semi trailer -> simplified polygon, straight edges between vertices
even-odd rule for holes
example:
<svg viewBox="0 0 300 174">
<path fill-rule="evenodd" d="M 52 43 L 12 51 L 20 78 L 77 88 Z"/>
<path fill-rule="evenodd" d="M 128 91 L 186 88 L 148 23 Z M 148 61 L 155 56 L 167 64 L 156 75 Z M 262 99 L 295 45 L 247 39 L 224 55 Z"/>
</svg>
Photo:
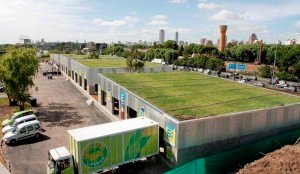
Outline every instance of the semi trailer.
<svg viewBox="0 0 300 174">
<path fill-rule="evenodd" d="M 49 150 L 48 154 L 47 171 L 48 174 L 78 174 L 95 173 L 107 170 L 113 170 L 118 166 L 145 158 L 151 157 L 159 153 L 159 124 L 156 122 L 145 117 L 140 117 L 136 118 L 119 121 L 81 128 L 70 130 L 68 130 L 69 143 L 69 150 L 65 147 L 61 147 Z"/>
</svg>

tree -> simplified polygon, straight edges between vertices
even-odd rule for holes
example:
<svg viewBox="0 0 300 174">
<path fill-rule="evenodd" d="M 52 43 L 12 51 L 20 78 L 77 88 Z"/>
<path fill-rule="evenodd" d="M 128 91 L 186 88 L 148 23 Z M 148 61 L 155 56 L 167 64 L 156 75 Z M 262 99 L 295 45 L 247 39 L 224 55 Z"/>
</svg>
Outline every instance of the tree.
<svg viewBox="0 0 300 174">
<path fill-rule="evenodd" d="M 264 78 L 271 78 L 272 74 L 272 70 L 270 66 L 268 65 L 266 65 L 258 69 L 259 73 L 260 76 Z"/>
<path fill-rule="evenodd" d="M 0 80 L 5 84 L 7 94 L 9 98 L 10 104 L 13 101 L 17 102 L 20 108 L 20 110 L 24 110 L 25 103 L 28 99 L 30 95 L 29 90 L 30 87 L 34 86 L 33 78 L 38 69 L 38 60 L 35 53 L 34 49 L 28 48 L 20 48 L 16 49 L 12 49 L 10 50 L 0 58 Z"/>
<path fill-rule="evenodd" d="M 209 58 L 206 64 L 206 68 L 217 71 L 223 71 L 225 68 L 226 70 L 224 62 L 220 59 L 218 58 Z"/>
<path fill-rule="evenodd" d="M 295 76 L 299 78 L 297 79 L 300 79 L 300 60 L 294 65 L 293 66 L 293 71 Z"/>
<path fill-rule="evenodd" d="M 126 61 L 127 69 L 129 73 L 133 72 L 134 68 L 134 60 L 132 56 L 130 56 L 126 58 Z"/>
<path fill-rule="evenodd" d="M 177 50 L 178 48 L 178 46 L 176 42 L 172 40 L 167 40 L 164 44 L 164 48 L 168 49 L 172 49 Z"/>
<path fill-rule="evenodd" d="M 179 56 L 182 56 L 183 54 L 184 48 L 182 44 L 179 48 L 178 53 Z"/>
<path fill-rule="evenodd" d="M 93 50 L 92 48 L 89 56 L 90 59 L 98 59 L 99 58 L 99 54 L 97 50 L 95 49 L 97 48 L 93 48 Z"/>
<path fill-rule="evenodd" d="M 188 57 L 194 53 L 194 50 L 193 52 L 194 48 L 195 47 L 198 45 L 194 44 L 190 44 L 184 48 L 183 55 L 184 57 Z"/>
<path fill-rule="evenodd" d="M 133 50 L 130 56 L 127 57 L 126 63 L 128 71 L 128 72 L 132 73 L 130 72 L 141 72 L 143 70 L 145 63 L 145 62 L 139 59 L 139 52 L 137 50 Z"/>
<path fill-rule="evenodd" d="M 168 49 L 168 50 L 165 51 L 164 57 L 164 61 L 170 64 L 171 64 L 176 60 L 178 59 L 178 55 L 177 51 Z"/>
</svg>

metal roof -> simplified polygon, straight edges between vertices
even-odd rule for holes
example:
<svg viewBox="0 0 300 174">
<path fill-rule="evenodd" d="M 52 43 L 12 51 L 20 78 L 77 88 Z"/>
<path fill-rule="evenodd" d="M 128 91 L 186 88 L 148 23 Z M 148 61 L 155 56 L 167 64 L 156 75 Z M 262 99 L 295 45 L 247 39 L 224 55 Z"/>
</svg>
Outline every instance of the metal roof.
<svg viewBox="0 0 300 174">
<path fill-rule="evenodd" d="M 54 160 L 56 161 L 57 160 L 65 159 L 65 157 L 69 157 L 71 155 L 67 148 L 63 146 L 58 148 L 53 149 L 52 148 L 49 152 Z"/>
<path fill-rule="evenodd" d="M 77 129 L 69 130 L 68 131 L 69 134 L 77 141 L 82 141 L 96 138 L 103 137 L 110 135 L 117 134 L 130 131 L 144 128 L 152 126 L 158 125 L 158 123 L 148 118 L 144 117 L 140 117 L 136 118 L 119 121 L 103 124 L 87 127 Z"/>
<path fill-rule="evenodd" d="M 26 120 L 32 118 L 36 118 L 36 115 L 32 114 L 30 115 L 21 117 L 16 119 L 15 122 L 20 122 L 24 120 Z"/>
</svg>

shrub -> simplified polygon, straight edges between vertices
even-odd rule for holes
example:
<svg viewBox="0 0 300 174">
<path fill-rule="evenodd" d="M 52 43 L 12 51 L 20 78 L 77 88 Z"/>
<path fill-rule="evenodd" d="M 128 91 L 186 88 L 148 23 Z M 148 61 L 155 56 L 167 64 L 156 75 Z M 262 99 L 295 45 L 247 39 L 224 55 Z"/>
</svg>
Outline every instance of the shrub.
<svg viewBox="0 0 300 174">
<path fill-rule="evenodd" d="M 263 67 L 259 68 L 258 72 L 259 70 L 259 76 L 265 78 L 271 78 L 272 74 L 272 70 L 270 66 L 268 65 L 264 65 Z"/>
<path fill-rule="evenodd" d="M 281 72 L 276 73 L 276 76 L 281 80 L 291 81 L 295 81 L 296 79 L 294 75 L 292 73 L 283 71 Z"/>
</svg>

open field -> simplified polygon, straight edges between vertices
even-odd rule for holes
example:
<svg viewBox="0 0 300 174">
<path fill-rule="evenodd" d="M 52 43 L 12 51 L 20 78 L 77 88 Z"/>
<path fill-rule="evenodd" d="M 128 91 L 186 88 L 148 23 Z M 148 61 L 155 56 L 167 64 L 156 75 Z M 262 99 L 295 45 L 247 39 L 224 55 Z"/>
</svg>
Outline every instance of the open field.
<svg viewBox="0 0 300 174">
<path fill-rule="evenodd" d="M 87 55 L 81 55 L 69 54 L 65 56 L 76 59 L 78 59 L 76 60 L 86 66 L 91 67 L 96 67 L 113 68 L 117 68 L 126 67 L 126 59 L 122 57 L 113 56 L 103 55 L 98 59 L 88 59 L 89 56 Z M 162 65 L 158 64 L 157 64 L 149 62 L 145 62 L 145 67 L 158 67 Z"/>
<path fill-rule="evenodd" d="M 107 77 L 143 98 L 164 111 L 180 120 L 219 115 L 251 110 L 268 108 L 296 103 L 300 103 L 300 98 L 287 95 L 274 91 L 267 90 L 260 88 L 242 84 L 193 72 L 169 72 L 165 73 L 153 73 L 131 74 L 106 74 Z"/>
</svg>

